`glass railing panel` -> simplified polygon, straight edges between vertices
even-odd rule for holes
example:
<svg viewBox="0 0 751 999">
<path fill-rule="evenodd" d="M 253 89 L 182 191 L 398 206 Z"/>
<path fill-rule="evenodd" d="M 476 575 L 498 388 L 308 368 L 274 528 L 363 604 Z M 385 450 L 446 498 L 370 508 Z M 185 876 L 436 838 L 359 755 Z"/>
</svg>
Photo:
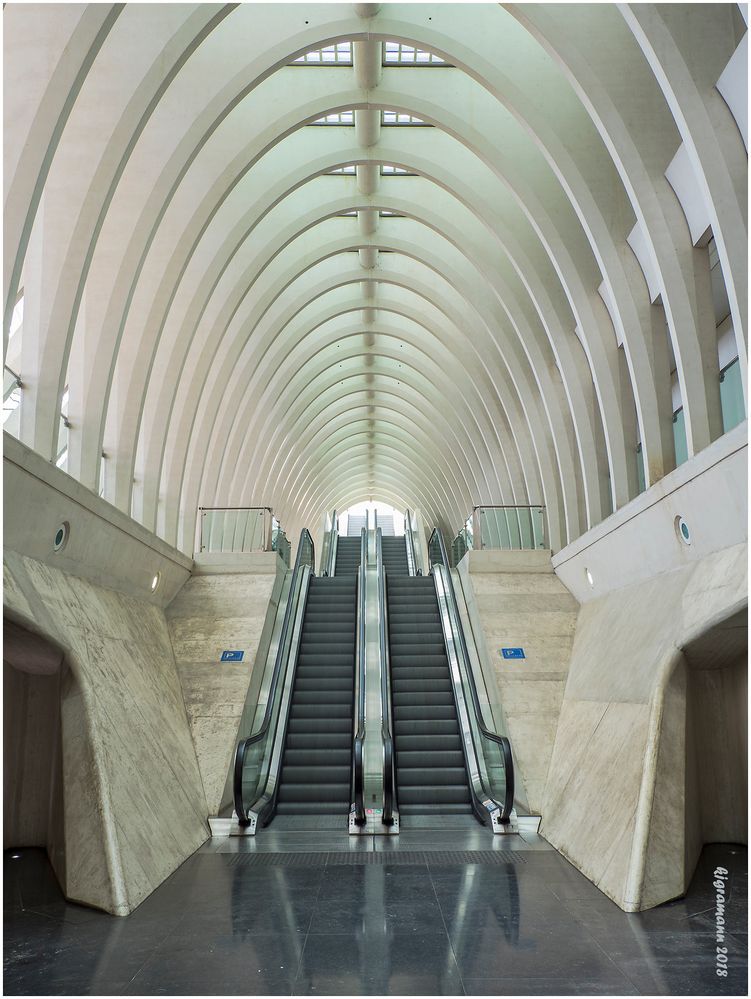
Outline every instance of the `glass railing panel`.
<svg viewBox="0 0 751 999">
<path fill-rule="evenodd" d="M 451 671 L 455 671 L 461 693 L 455 692 L 460 724 L 471 740 L 471 750 L 465 748 L 465 756 L 473 794 L 475 812 L 479 814 L 488 809 L 494 829 L 507 824 L 513 807 L 513 765 L 508 737 L 494 731 L 489 715 L 486 692 L 478 690 L 472 662 L 466 640 L 444 544 L 440 531 L 436 529 L 429 542 L 431 569 L 434 573 L 441 611 Z"/>
<path fill-rule="evenodd" d="M 277 552 L 286 566 L 290 568 L 291 550 L 291 545 L 284 531 L 277 527 L 272 534 L 272 550 Z"/>
<path fill-rule="evenodd" d="M 249 553 L 270 550 L 272 514 L 268 508 L 201 508 L 200 513 L 200 551 L 214 553 Z"/>
<path fill-rule="evenodd" d="M 235 811 L 243 823 L 249 811 L 265 794 L 270 801 L 273 797 L 272 762 L 277 735 L 283 722 L 282 711 L 285 695 L 289 698 L 290 669 L 294 669 L 296 633 L 295 624 L 301 625 L 299 617 L 302 608 L 303 592 L 314 563 L 314 547 L 312 539 L 307 531 L 302 532 L 280 635 L 270 680 L 263 683 L 264 700 L 259 699 L 249 731 L 241 734 L 235 757 L 234 790 Z"/>
<path fill-rule="evenodd" d="M 478 547 L 482 549 L 517 550 L 529 550 L 547 547 L 545 523 L 545 506 L 515 505 L 513 506 L 481 506 L 475 508 L 474 529 L 478 536 L 474 536 L 471 517 L 456 539 L 463 537 L 467 549 Z"/>
</svg>

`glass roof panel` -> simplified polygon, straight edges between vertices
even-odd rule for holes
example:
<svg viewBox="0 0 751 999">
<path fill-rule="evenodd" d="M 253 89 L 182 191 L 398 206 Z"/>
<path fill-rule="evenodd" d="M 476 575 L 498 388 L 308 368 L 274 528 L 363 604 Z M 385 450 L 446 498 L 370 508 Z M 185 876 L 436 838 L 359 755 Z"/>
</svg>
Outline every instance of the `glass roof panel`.
<svg viewBox="0 0 751 999">
<path fill-rule="evenodd" d="M 295 59 L 290 65 L 329 65 L 352 66 L 352 44 L 350 40 L 315 49 Z"/>
<path fill-rule="evenodd" d="M 432 52 L 394 41 L 385 41 L 383 49 L 383 65 L 416 65 L 445 66 L 449 65 L 440 57 Z"/>
</svg>

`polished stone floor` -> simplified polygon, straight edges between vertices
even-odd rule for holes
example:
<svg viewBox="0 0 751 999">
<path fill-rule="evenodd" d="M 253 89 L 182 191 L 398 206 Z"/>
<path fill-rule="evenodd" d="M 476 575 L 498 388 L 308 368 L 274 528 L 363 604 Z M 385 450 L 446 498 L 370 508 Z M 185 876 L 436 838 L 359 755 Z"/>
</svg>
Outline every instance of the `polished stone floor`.
<svg viewBox="0 0 751 999">
<path fill-rule="evenodd" d="M 404 830 L 398 840 L 379 837 L 348 838 L 313 829 L 303 834 L 274 826 L 254 839 L 210 840 L 128 918 L 111 917 L 64 901 L 42 850 L 5 852 L 4 991 L 6 995 L 186 994 L 431 995 L 636 995 L 745 995 L 747 991 L 747 861 L 745 847 L 713 846 L 704 850 L 688 897 L 643 914 L 627 916 L 536 835 L 494 838 L 478 830 Z M 716 978 L 712 872 L 718 863 L 731 870 L 727 894 L 728 978 Z M 457 858 L 456 850 L 474 851 Z"/>
</svg>

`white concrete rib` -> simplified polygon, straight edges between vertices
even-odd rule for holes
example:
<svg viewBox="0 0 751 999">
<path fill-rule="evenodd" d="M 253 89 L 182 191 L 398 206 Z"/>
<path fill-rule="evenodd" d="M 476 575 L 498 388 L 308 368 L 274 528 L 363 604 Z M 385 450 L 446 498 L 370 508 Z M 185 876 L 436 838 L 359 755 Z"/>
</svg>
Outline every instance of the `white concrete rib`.
<svg viewBox="0 0 751 999">
<path fill-rule="evenodd" d="M 19 438 L 49 460 L 58 458 L 61 399 L 69 389 L 67 470 L 85 485 L 98 490 L 103 452 L 105 498 L 187 552 L 193 551 L 197 505 L 272 505 L 291 537 L 319 521 L 322 510 L 369 498 L 421 508 L 429 519 L 453 533 L 476 503 L 546 503 L 552 546 L 559 549 L 638 494 L 636 443 L 641 442 L 647 485 L 674 469 L 670 368 L 677 370 L 690 456 L 722 435 L 715 317 L 707 245 L 694 246 L 682 204 L 664 174 L 677 152 L 717 248 L 738 351 L 745 357 L 747 288 L 746 149 L 731 107 L 715 87 L 747 30 L 736 5 L 433 5 L 407 4 L 125 5 L 8 6 L 5 12 L 5 344 L 23 383 Z M 389 39 L 438 53 L 450 66 L 383 66 L 382 44 Z M 299 54 L 343 40 L 353 42 L 352 66 L 289 65 Z M 416 115 L 429 126 L 382 125 L 384 110 Z M 25 311 L 19 339 L 8 341 L 11 315 L 22 291 Z M 335 111 L 354 111 L 354 125 L 310 125 Z M 355 174 L 330 175 L 331 169 L 354 164 Z"/>
</svg>

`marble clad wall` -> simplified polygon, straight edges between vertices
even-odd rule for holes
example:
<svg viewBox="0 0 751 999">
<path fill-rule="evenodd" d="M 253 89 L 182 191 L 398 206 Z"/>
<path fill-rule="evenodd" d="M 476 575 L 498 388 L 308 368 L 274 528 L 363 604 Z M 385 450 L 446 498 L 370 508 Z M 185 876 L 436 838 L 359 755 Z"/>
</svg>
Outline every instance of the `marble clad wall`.
<svg viewBox="0 0 751 999">
<path fill-rule="evenodd" d="M 470 551 L 460 563 L 459 570 L 468 605 L 474 604 L 481 628 L 475 629 L 475 640 L 485 645 L 484 658 L 492 667 L 514 759 L 518 798 L 525 799 L 530 814 L 540 815 L 545 787 L 571 655 L 579 605 L 553 572 L 549 551 L 520 552 Z M 522 660 L 504 660 L 500 651 L 503 647 L 523 647 L 526 658 Z"/>
<path fill-rule="evenodd" d="M 208 815 L 217 815 L 229 806 L 227 779 L 238 737 L 238 728 L 253 677 L 259 681 L 284 576 L 284 565 L 276 555 L 259 562 L 256 573 L 240 573 L 235 565 L 229 573 L 193 575 L 166 611 L 167 622 L 207 803 Z M 245 651 L 243 662 L 219 662 L 224 649 Z"/>
<path fill-rule="evenodd" d="M 685 644 L 743 606 L 747 600 L 747 546 L 742 544 L 717 552 L 687 566 L 667 572 L 581 605 L 542 810 L 542 834 L 615 902 L 628 911 L 638 911 L 682 894 L 692 871 L 691 849 L 685 855 L 686 681 L 681 650 Z"/>
<path fill-rule="evenodd" d="M 64 798 L 65 882 L 62 887 L 68 898 L 123 916 L 131 911 L 208 838 L 207 809 L 164 614 L 155 604 L 111 590 L 13 551 L 4 552 L 5 614 L 22 626 L 51 640 L 66 652 L 61 705 Z"/>
</svg>

